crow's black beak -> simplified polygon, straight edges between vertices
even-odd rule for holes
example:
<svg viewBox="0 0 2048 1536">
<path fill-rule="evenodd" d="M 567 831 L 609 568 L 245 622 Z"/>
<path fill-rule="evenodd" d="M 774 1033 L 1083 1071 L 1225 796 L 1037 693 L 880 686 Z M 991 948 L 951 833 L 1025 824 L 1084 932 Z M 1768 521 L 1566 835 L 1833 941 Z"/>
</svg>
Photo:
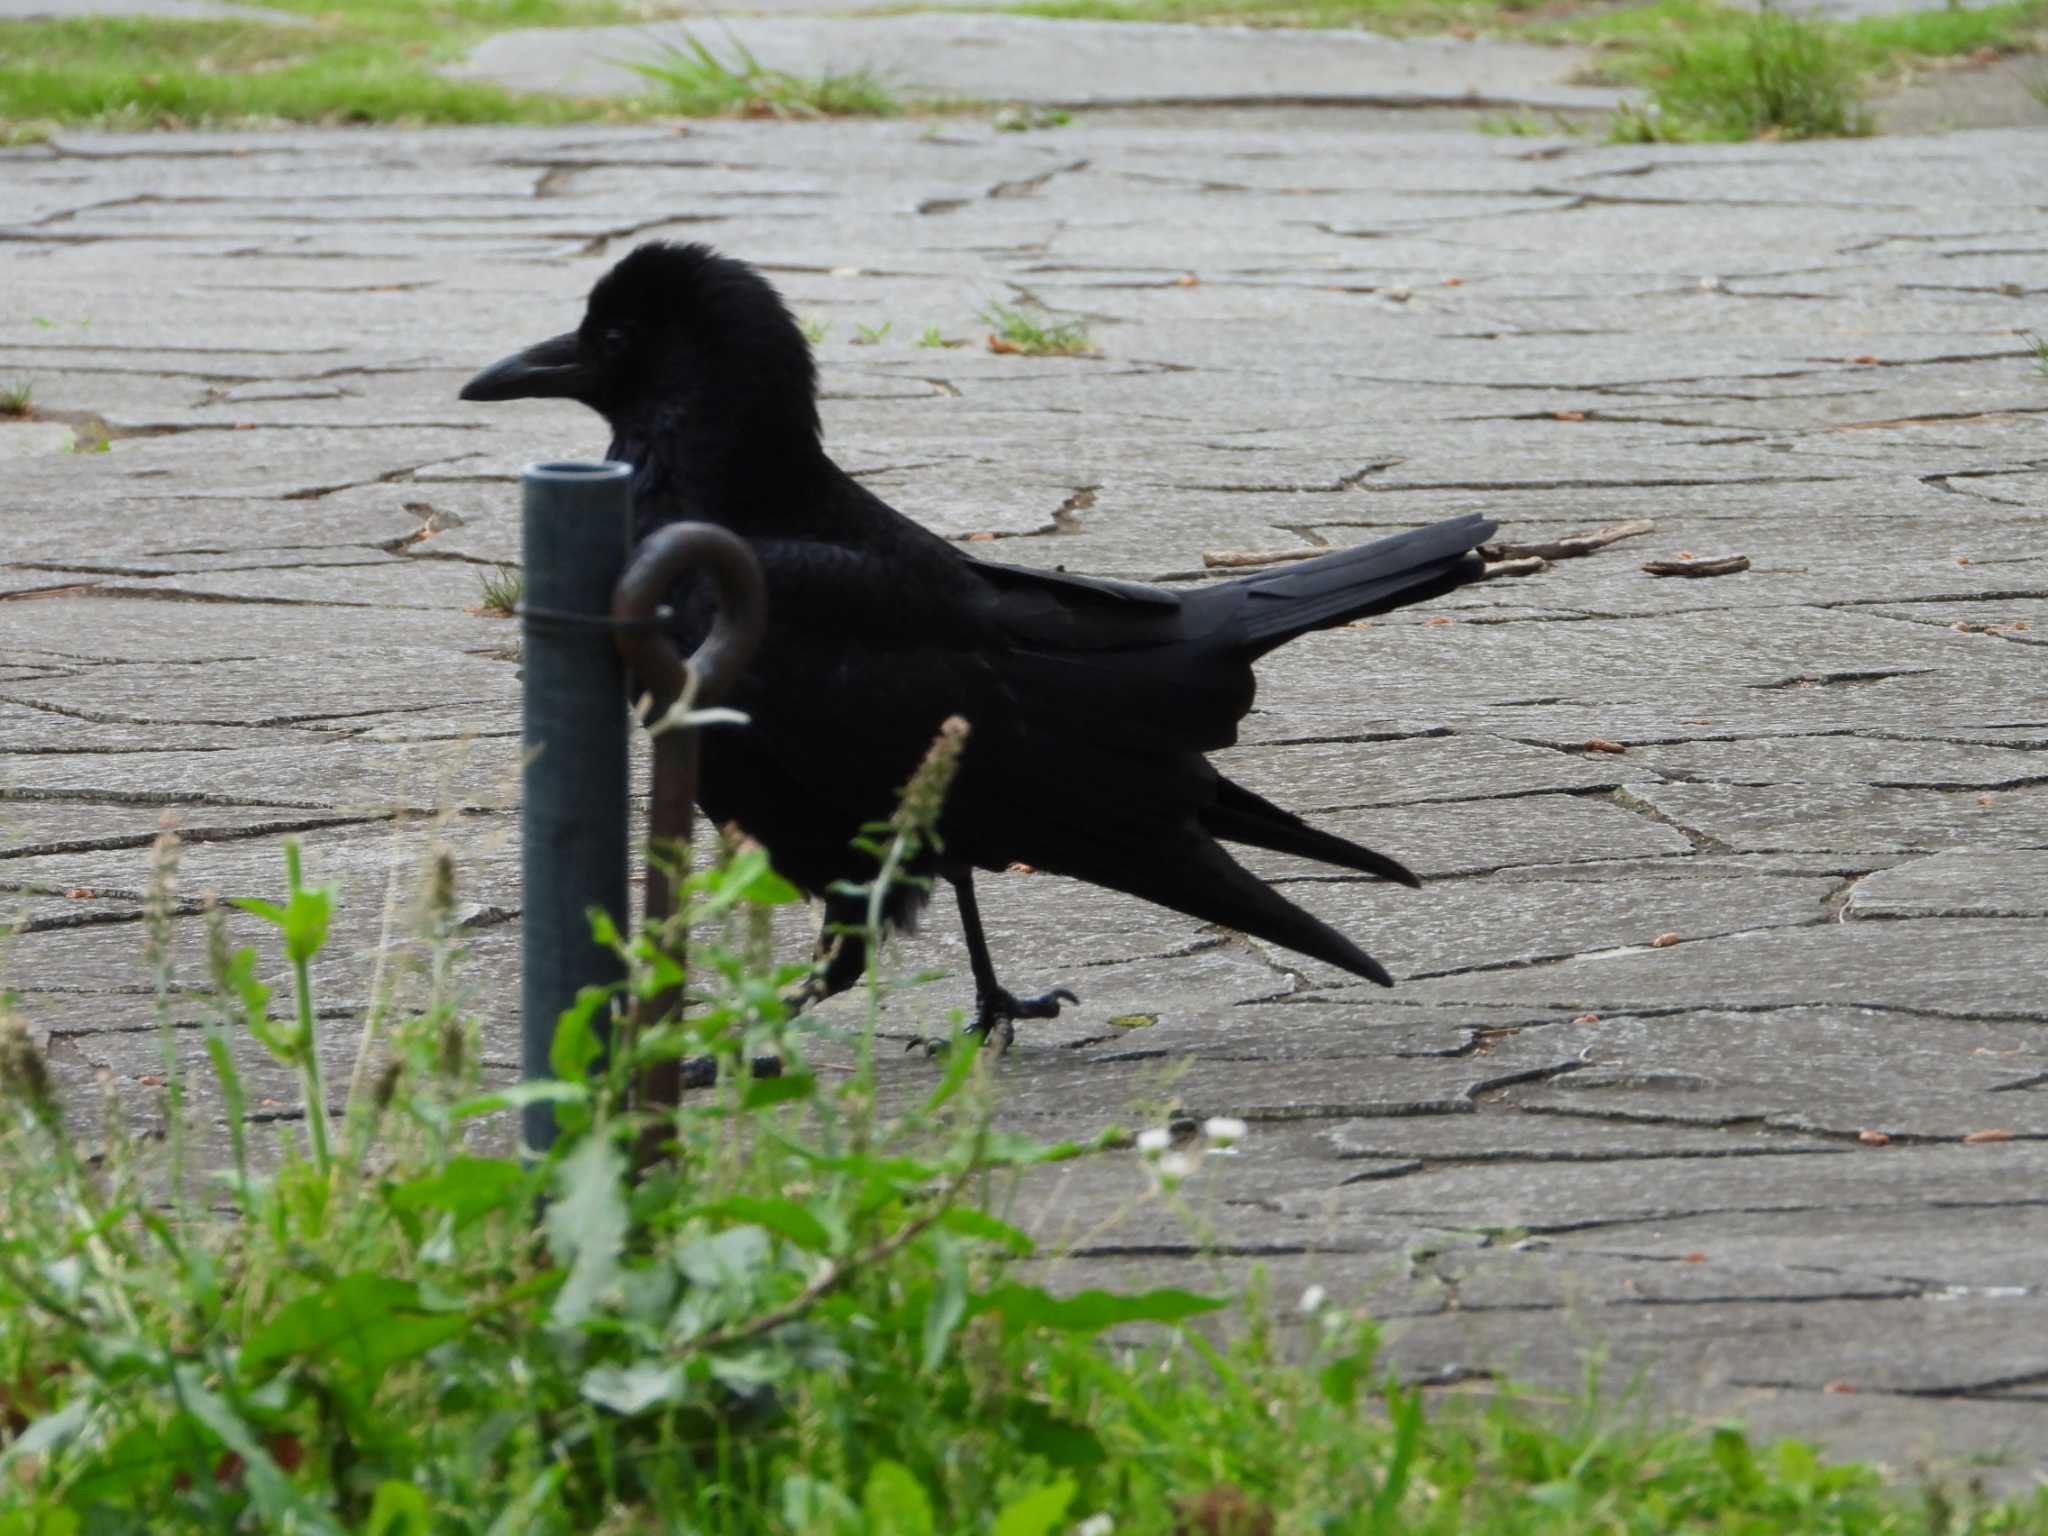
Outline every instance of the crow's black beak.
<svg viewBox="0 0 2048 1536">
<path fill-rule="evenodd" d="M 460 398 L 467 401 L 495 401 L 524 398 L 559 397 L 584 400 L 593 376 L 581 361 L 578 334 L 573 331 L 548 339 L 499 361 L 477 374 L 460 390 Z"/>
</svg>

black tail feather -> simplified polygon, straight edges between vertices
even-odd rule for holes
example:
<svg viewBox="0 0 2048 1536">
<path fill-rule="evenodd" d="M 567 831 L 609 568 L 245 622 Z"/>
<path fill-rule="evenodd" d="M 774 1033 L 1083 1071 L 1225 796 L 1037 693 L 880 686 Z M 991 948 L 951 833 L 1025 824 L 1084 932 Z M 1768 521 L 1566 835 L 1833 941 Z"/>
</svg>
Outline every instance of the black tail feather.
<svg viewBox="0 0 2048 1536">
<path fill-rule="evenodd" d="M 1421 885 L 1420 879 L 1400 861 L 1311 826 L 1299 817 L 1223 778 L 1214 804 L 1204 808 L 1199 819 L 1206 830 L 1219 839 L 1318 861 L 1415 888 Z"/>
<path fill-rule="evenodd" d="M 1496 524 L 1480 515 L 1472 514 L 1242 579 L 1217 590 L 1243 603 L 1243 628 L 1253 655 L 1259 655 L 1313 629 L 1349 622 L 1442 595 L 1479 575 L 1483 562 L 1472 552 L 1495 532 Z"/>
</svg>

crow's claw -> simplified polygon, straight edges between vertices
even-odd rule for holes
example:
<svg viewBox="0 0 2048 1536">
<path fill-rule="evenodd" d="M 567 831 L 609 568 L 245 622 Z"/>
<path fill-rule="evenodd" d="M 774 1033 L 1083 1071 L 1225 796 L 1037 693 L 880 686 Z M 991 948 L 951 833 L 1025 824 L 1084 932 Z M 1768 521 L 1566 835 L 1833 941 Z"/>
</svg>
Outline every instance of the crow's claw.
<svg viewBox="0 0 2048 1536">
<path fill-rule="evenodd" d="M 964 1027 L 963 1032 L 981 1037 L 984 1042 L 993 1041 L 999 1054 L 1007 1051 L 1015 1039 L 1014 1021 L 1020 1019 L 1043 1019 L 1057 1017 L 1062 1003 L 1078 1005 L 1078 996 L 1067 988 L 1056 988 L 1034 997 L 1018 998 L 1002 988 L 978 995 L 976 1018 Z M 941 1056 L 950 1049 L 951 1042 L 943 1038 L 915 1037 L 906 1044 L 905 1051 L 921 1049 L 927 1057 Z"/>
<path fill-rule="evenodd" d="M 978 996 L 976 1018 L 967 1027 L 968 1032 L 980 1035 L 985 1041 L 994 1040 L 999 1052 L 1006 1052 L 1015 1038 L 1014 1021 L 1021 1019 L 1047 1019 L 1057 1017 L 1062 1002 L 1078 1005 L 1079 998 L 1069 989 L 1057 988 L 1033 997 L 1019 998 L 1000 987 Z"/>
<path fill-rule="evenodd" d="M 687 1090 L 708 1088 L 715 1085 L 717 1078 L 717 1060 L 709 1056 L 684 1059 L 681 1065 L 681 1087 Z M 751 1075 L 756 1078 L 773 1078 L 782 1076 L 783 1064 L 780 1058 L 772 1055 L 763 1055 L 752 1058 Z"/>
</svg>

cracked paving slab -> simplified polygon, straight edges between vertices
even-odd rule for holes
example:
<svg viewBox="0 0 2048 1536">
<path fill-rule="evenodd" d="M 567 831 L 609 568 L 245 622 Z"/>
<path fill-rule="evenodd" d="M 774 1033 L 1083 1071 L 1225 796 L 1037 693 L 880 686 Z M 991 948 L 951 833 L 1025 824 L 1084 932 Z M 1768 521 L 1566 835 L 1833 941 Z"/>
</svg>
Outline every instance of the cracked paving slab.
<svg viewBox="0 0 2048 1536">
<path fill-rule="evenodd" d="M 1413 893 L 1254 853 L 1246 861 L 1385 959 L 1402 983 L 1389 993 L 1227 932 L 1047 876 L 992 875 L 982 899 L 1000 973 L 1014 986 L 1071 985 L 1083 1002 L 1024 1029 L 999 1073 L 1005 1122 L 1050 1137 L 1235 1113 L 1254 1134 L 1187 1184 L 1194 1226 L 1151 1200 L 1128 1150 L 1035 1174 L 1018 1191 L 1057 1282 L 1232 1283 L 1246 1261 L 1381 1310 L 1401 1369 L 1438 1385 L 1499 1372 L 1575 1387 L 1593 1350 L 1671 1410 L 1730 1415 L 1894 1462 L 2013 1445 L 1999 1477 L 2034 1476 L 2048 1432 L 2039 1264 L 2048 1016 L 2037 982 L 2048 912 L 2045 395 L 2024 339 L 2048 242 L 2042 136 L 2004 131 L 1807 144 L 1644 148 L 1353 128 L 1344 117 L 1100 116 L 1045 134 L 1000 134 L 975 121 L 73 136 L 0 151 L 0 235 L 11 252 L 0 378 L 30 382 L 39 419 L 1 427 L 0 965 L 73 1097 L 94 1102 L 106 1073 L 146 1120 L 163 1060 L 139 938 L 152 839 L 167 813 L 184 836 L 185 899 L 172 921 L 182 988 L 201 973 L 200 893 L 275 895 L 286 834 L 344 895 L 323 977 L 331 1083 L 346 1083 L 376 986 L 416 987 L 403 914 L 426 846 L 455 848 L 488 1072 L 517 1060 L 516 626 L 476 613 L 481 573 L 518 562 L 516 474 L 525 461 L 600 453 L 603 426 L 559 401 L 482 411 L 453 399 L 476 366 L 574 321 L 592 279 L 641 238 L 705 238 L 759 262 L 819 326 L 827 440 L 862 481 L 982 558 L 1184 584 L 1216 579 L 1204 554 L 1332 548 L 1474 510 L 1528 542 L 1649 518 L 1655 532 L 1287 648 L 1263 664 L 1256 708 L 1221 766 L 1259 792 L 1412 863 L 1430 884 Z M 941 979 L 890 995 L 881 1028 L 893 1040 L 946 1030 L 971 992 L 956 922 L 941 910 L 892 959 Z M 1085 322 L 1095 357 L 992 355 L 977 313 L 994 300 Z M 1746 553 L 1740 576 L 1657 581 L 1641 563 Z M 254 1115 L 290 1115 L 291 1086 L 251 1059 Z M 197 1061 L 199 997 L 172 996 L 180 1052 Z M 930 1064 L 890 1054 L 887 1092 L 922 1093 Z M 779 941 L 800 956 L 816 914 L 791 911 Z M 861 1018 L 850 997 L 820 1011 L 835 1031 Z"/>
</svg>

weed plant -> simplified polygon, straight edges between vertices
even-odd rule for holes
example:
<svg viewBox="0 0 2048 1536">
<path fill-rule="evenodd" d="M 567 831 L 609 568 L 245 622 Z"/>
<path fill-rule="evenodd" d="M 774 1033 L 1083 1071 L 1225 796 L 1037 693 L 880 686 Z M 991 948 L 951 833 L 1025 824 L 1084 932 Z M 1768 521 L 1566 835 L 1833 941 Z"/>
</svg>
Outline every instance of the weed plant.
<svg viewBox="0 0 2048 1536">
<path fill-rule="evenodd" d="M 519 567 L 501 564 L 479 572 L 479 609 L 490 616 L 510 617 L 516 614 L 524 593 L 524 573 Z"/>
<path fill-rule="evenodd" d="M 990 328 L 989 347 L 994 351 L 1039 356 L 1091 356 L 1095 351 L 1083 321 L 1056 321 L 1021 308 L 1015 308 L 992 302 L 978 313 L 977 318 Z"/>
<path fill-rule="evenodd" d="M 734 36 L 727 35 L 733 59 L 721 59 L 702 39 L 686 31 L 682 45 L 664 44 L 655 62 L 630 62 L 629 67 L 656 86 L 656 109 L 686 116 L 766 116 L 779 117 L 894 116 L 902 111 L 901 103 L 874 72 L 865 68 L 810 77 L 768 68 Z"/>
<path fill-rule="evenodd" d="M 1225 1303 L 1181 1289 L 1048 1291 L 1029 1236 L 1001 1218 L 1007 1192 L 1034 1167 L 1125 1146 L 1114 1130 L 1083 1144 L 1043 1144 L 992 1125 L 990 1061 L 967 1041 L 900 1107 L 876 1070 L 877 980 L 845 1071 L 824 1071 L 782 1001 L 802 970 L 772 963 L 767 922 L 798 894 L 746 845 L 680 882 L 679 914 L 663 928 L 624 936 L 598 916 L 592 934 L 624 961 L 625 981 L 585 991 L 559 1021 L 547 1081 L 483 1085 L 449 856 L 433 857 L 415 908 L 416 1006 L 375 1009 L 346 1091 L 324 1076 L 315 978 L 337 911 L 289 846 L 283 899 L 237 903 L 275 934 L 283 973 L 207 915 L 203 983 L 188 988 L 178 935 L 177 838 L 159 840 L 144 929 L 164 1031 L 163 1142 L 133 1138 L 111 1093 L 94 1116 L 66 1102 L 15 1003 L 0 1008 L 0 1536 L 266 1531 L 368 1536 L 604 1536 L 664 1532 L 845 1536 L 1583 1532 L 2048 1533 L 2048 1497 L 2029 1505 L 1890 1493 L 1868 1469 L 1827 1466 L 1796 1441 L 1759 1451 L 1740 1433 L 1643 1430 L 1582 1403 L 1531 1414 L 1510 1400 L 1430 1418 L 1421 1392 L 1384 1374 L 1370 1323 L 1312 1292 L 1289 1330 L 1253 1295 L 1228 1347 L 1190 1325 Z M 869 912 L 927 844 L 965 732 L 949 728 L 867 848 L 878 861 Z M 264 1146 L 248 1119 L 250 1049 L 297 1082 L 298 1113 Z M 706 1052 L 717 1084 L 676 1109 L 640 1102 L 634 1086 L 650 1063 Z M 1138 1137 L 1133 1186 L 1169 1201 L 1195 1161 L 1161 1130 Z M 492 1151 L 491 1135 L 532 1102 L 551 1104 L 559 1137 L 535 1156 Z M 227 1132 L 220 1167 L 196 1166 L 212 1100 Z M 199 1060 L 184 1058 L 174 1008 L 203 1004 Z M 763 1049 L 782 1054 L 784 1075 L 756 1079 L 745 1063 Z"/>
<path fill-rule="evenodd" d="M 1744 140 L 1767 136 L 1792 140 L 1870 134 L 1873 122 L 1862 104 L 1862 86 L 1857 60 L 1818 23 L 1766 10 L 1732 31 L 1705 32 L 1664 46 L 1651 75 L 1651 108 L 1618 113 L 1612 135 L 1618 140 Z"/>
</svg>

